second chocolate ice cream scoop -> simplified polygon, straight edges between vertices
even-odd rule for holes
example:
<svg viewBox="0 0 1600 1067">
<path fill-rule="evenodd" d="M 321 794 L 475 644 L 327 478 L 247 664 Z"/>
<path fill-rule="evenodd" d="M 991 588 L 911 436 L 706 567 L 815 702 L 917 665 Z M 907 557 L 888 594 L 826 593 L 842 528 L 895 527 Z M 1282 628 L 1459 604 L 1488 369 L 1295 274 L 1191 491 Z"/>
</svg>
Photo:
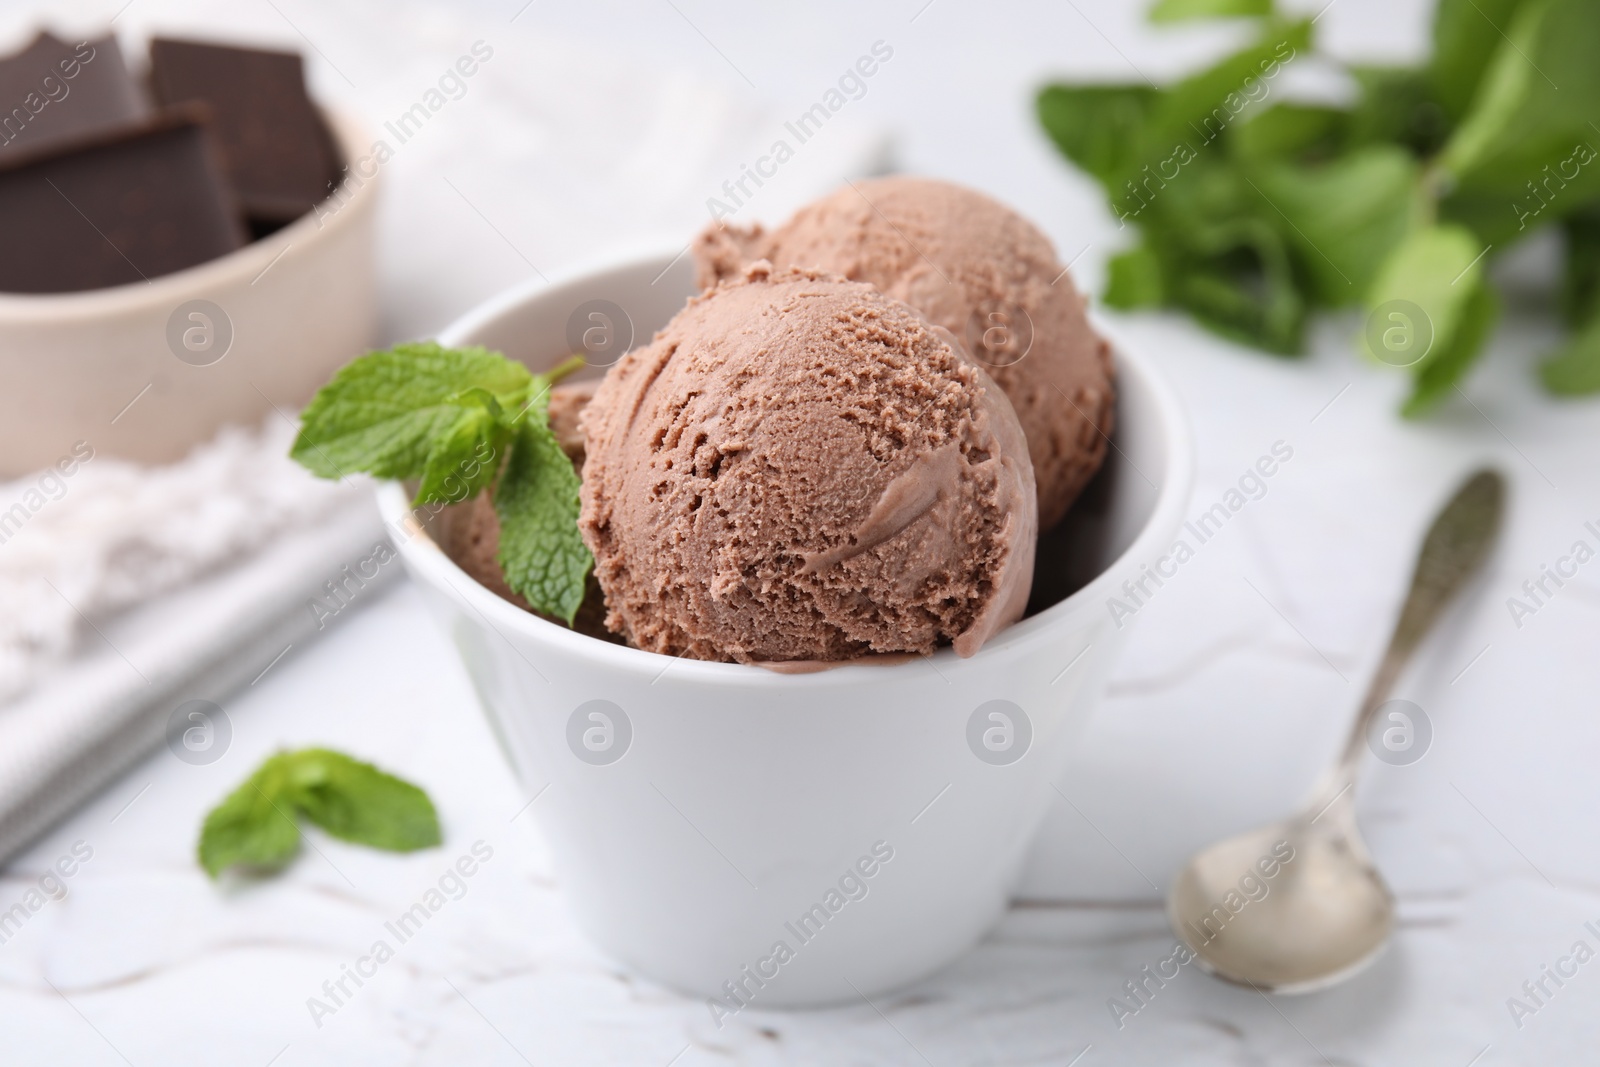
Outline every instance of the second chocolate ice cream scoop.
<svg viewBox="0 0 1600 1067">
<path fill-rule="evenodd" d="M 1114 386 L 1110 346 L 1090 327 L 1084 301 L 1046 236 L 1026 218 L 985 194 L 946 182 L 908 175 L 852 183 L 805 207 L 773 231 L 722 225 L 709 227 L 694 244 L 698 280 L 703 287 L 736 275 L 747 263 L 764 257 L 778 267 L 813 267 L 870 283 L 951 331 L 1003 389 L 1013 405 L 1028 442 L 1037 482 L 1041 530 L 1053 528 L 1102 463 L 1112 431 Z"/>
</svg>

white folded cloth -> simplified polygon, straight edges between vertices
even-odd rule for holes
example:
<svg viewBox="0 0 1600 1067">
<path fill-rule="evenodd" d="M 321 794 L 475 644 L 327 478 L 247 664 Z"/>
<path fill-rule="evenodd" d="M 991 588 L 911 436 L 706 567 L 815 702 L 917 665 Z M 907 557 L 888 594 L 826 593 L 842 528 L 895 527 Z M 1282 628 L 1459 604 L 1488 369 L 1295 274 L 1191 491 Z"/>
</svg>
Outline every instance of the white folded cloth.
<svg viewBox="0 0 1600 1067">
<path fill-rule="evenodd" d="M 0 541 L 0 703 L 15 699 L 74 650 L 87 620 L 104 620 L 187 585 L 200 576 L 236 564 L 290 527 L 312 525 L 353 493 L 353 488 L 315 479 L 286 458 L 294 429 L 275 414 L 259 431 L 229 428 L 179 463 L 153 468 L 93 453 L 87 446 L 68 458 L 68 474 L 56 469 L 0 487 Z"/>
<path fill-rule="evenodd" d="M 388 543 L 366 484 L 318 481 L 286 457 L 293 430 L 276 418 L 260 431 L 230 428 L 177 464 L 152 469 L 102 456 L 79 462 L 69 477 L 29 478 L 0 488 L 0 505 L 44 501 L 0 546 L 0 785 L 0 859 L 160 742 L 175 708 L 193 698 L 218 702 L 324 628 L 351 603 L 370 601 L 399 565 L 366 566 L 360 588 L 349 582 L 341 567 L 358 567 Z M 344 584 L 343 601 L 330 596 L 327 582 Z"/>
</svg>

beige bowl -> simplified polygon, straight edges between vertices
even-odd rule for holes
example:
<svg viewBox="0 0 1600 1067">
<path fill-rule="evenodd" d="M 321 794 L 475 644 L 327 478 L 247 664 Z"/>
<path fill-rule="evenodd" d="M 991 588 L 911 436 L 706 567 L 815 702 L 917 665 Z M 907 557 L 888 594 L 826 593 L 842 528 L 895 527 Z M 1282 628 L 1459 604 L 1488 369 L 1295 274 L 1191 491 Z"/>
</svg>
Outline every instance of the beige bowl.
<svg viewBox="0 0 1600 1067">
<path fill-rule="evenodd" d="M 156 463 L 175 461 L 226 423 L 256 423 L 275 406 L 291 416 L 336 369 L 376 341 L 377 315 L 374 244 L 376 175 L 348 176 L 332 198 L 292 225 L 221 258 L 143 283 L 65 294 L 0 294 L 0 395 L 6 398 L 7 416 L 0 420 L 0 478 L 15 477 L 52 464 L 85 440 L 97 453 Z M 367 155 L 367 142 L 358 123 L 330 112 L 328 121 L 346 161 Z"/>
</svg>

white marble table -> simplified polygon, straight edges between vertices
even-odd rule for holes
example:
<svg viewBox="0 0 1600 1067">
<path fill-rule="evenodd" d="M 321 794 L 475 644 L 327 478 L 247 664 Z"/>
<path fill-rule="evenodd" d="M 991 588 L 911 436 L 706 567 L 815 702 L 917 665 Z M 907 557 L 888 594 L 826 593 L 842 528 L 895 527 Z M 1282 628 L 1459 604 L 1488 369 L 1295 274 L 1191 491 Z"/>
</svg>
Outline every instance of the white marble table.
<svg viewBox="0 0 1600 1067">
<path fill-rule="evenodd" d="M 1428 423 L 1402 424 L 1393 414 L 1402 383 L 1353 355 L 1350 321 L 1324 323 L 1309 359 L 1285 363 L 1219 343 L 1174 317 L 1122 320 L 1122 335 L 1157 358 L 1193 414 L 1201 470 L 1192 512 L 1200 512 L 1278 440 L 1295 450 L 1280 472 L 1133 620 L 1133 636 L 1095 721 L 1064 776 L 1018 904 L 980 949 L 919 987 L 849 1008 L 801 1013 L 746 1011 L 719 1032 L 702 1005 L 626 973 L 591 950 L 569 923 L 548 855 L 448 645 L 407 583 L 387 592 L 225 703 L 235 738 L 219 763 L 194 768 L 161 751 L 35 845 L 0 874 L 0 912 L 78 848 L 66 889 L 0 945 L 3 1061 L 92 1064 L 609 1063 L 1248 1064 L 1475 1064 L 1574 1062 L 1592 1058 L 1600 963 L 1587 963 L 1517 1025 L 1506 1003 L 1600 924 L 1596 692 L 1600 687 L 1600 570 L 1584 569 L 1519 629 L 1505 602 L 1600 519 L 1600 403 L 1556 404 L 1538 393 L 1528 367 L 1552 338 L 1537 320 L 1513 311 L 1464 394 Z M 399 7 L 387 26 L 362 7 L 285 1 L 245 15 L 214 6 L 137 0 L 121 19 L 132 28 L 245 25 L 290 40 L 276 7 L 360 85 L 397 41 L 439 40 L 440 55 L 490 32 L 505 55 L 583 41 L 598 64 L 652 52 L 738 91 L 803 102 L 875 38 L 895 41 L 896 62 L 860 103 L 863 115 L 894 125 L 903 164 L 991 189 L 1041 221 L 1092 287 L 1117 236 L 1087 185 L 1060 165 L 1028 125 L 1026 87 L 1060 68 L 1126 78 L 1130 61 L 1158 76 L 1187 62 L 1207 43 L 1147 33 L 1123 5 L 1083 3 L 1054 13 L 945 0 L 873 10 L 838 3 L 787 20 L 702 3 L 554 6 Z M 1106 1001 L 1171 948 L 1159 901 L 1173 870 L 1195 846 L 1290 809 L 1333 750 L 1384 640 L 1422 525 L 1458 476 L 1482 459 L 1498 463 L 1513 482 L 1511 521 L 1488 575 L 1428 645 L 1400 688 L 1433 722 L 1432 748 L 1412 766 L 1368 765 L 1358 805 L 1374 854 L 1399 895 L 1400 928 L 1389 952 L 1353 982 L 1314 997 L 1265 998 L 1186 969 L 1118 1028 Z M 274 747 L 313 743 L 349 749 L 427 784 L 445 819 L 445 847 L 400 859 L 321 838 L 280 880 L 219 891 L 194 865 L 193 840 L 202 812 Z M 396 263 L 455 244 L 460 268 L 434 288 L 415 264 L 393 268 L 390 311 L 394 333 L 424 331 L 527 272 L 540 230 L 510 192 L 487 186 L 478 207 L 507 233 L 475 229 L 470 214 L 430 227 L 404 211 L 437 156 L 398 158 L 385 240 Z M 494 850 L 466 890 L 318 1027 L 306 1007 L 478 839 Z M 1421 46 L 1422 5 L 1343 0 L 1320 23 L 1337 47 L 1395 57 Z M 695 205 L 654 212 L 662 227 L 693 225 Z M 613 241 L 600 207 L 572 205 Z M 336 96 L 339 75 L 319 63 L 315 75 Z M 546 270 L 577 256 L 552 246 Z M 484 108 L 533 106 L 484 95 Z"/>
</svg>

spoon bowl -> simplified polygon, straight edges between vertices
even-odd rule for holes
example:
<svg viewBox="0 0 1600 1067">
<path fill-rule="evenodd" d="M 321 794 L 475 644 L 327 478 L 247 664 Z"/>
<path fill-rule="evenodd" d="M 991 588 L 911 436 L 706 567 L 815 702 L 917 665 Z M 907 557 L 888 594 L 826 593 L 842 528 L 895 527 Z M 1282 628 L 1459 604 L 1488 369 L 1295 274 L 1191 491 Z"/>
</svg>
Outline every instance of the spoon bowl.
<svg viewBox="0 0 1600 1067">
<path fill-rule="evenodd" d="M 1368 859 L 1362 842 L 1328 813 L 1315 823 L 1295 819 L 1262 827 L 1216 843 L 1196 855 L 1175 881 L 1168 899 L 1169 920 L 1193 951 L 1200 966 L 1217 976 L 1267 992 L 1307 992 L 1341 981 L 1368 965 L 1382 952 L 1393 924 L 1394 898 Z"/>
</svg>

